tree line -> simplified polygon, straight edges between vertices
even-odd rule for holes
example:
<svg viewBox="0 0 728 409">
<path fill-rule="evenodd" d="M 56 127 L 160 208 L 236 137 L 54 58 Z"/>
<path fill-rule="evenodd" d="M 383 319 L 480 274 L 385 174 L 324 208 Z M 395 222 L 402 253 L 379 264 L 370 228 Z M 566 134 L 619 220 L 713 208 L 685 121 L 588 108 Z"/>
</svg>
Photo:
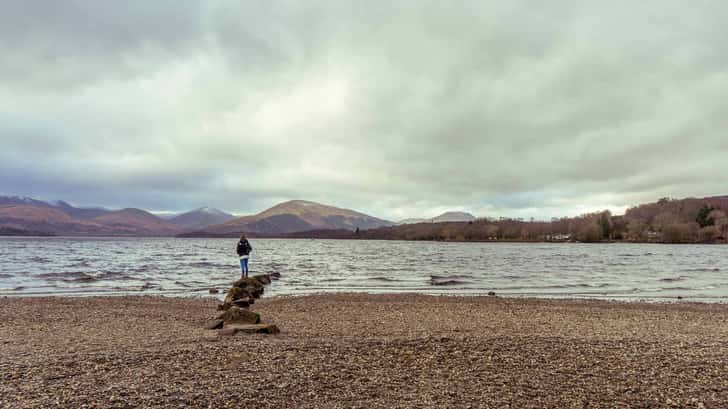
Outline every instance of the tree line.
<svg viewBox="0 0 728 409">
<path fill-rule="evenodd" d="M 295 233 L 293 237 L 345 238 L 407 240 L 467 241 L 557 241 L 601 242 L 606 241 L 681 243 L 725 243 L 728 236 L 728 196 L 723 197 L 678 199 L 663 198 L 656 202 L 641 205 L 628 209 L 624 215 L 614 215 L 607 210 L 573 217 L 555 218 L 549 221 L 540 221 L 509 218 L 483 218 L 470 222 L 425 223 L 401 225 L 353 232 L 344 230 Z"/>
</svg>

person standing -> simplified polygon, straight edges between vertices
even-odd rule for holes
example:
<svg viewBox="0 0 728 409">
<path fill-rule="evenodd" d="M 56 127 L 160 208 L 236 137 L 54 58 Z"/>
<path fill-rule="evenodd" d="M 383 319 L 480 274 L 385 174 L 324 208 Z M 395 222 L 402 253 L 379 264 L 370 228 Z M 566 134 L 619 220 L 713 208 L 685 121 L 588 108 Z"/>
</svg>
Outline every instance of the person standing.
<svg viewBox="0 0 728 409">
<path fill-rule="evenodd" d="M 252 247 L 243 233 L 240 238 L 240 239 L 237 245 L 237 253 L 240 259 L 241 273 L 241 277 L 248 277 L 248 263 Z"/>
</svg>

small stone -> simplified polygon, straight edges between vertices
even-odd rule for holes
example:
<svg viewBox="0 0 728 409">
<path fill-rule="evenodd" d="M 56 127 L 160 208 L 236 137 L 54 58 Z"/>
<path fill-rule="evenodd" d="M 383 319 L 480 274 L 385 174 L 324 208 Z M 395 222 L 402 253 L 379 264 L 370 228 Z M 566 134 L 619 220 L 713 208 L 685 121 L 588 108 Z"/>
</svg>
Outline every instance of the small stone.
<svg viewBox="0 0 728 409">
<path fill-rule="evenodd" d="M 488 294 L 488 296 L 494 296 L 497 294 L 493 291 L 489 291 Z"/>
<path fill-rule="evenodd" d="M 215 288 L 211 288 L 210 290 L 209 288 L 209 293 L 212 294 L 218 294 L 219 292 L 219 290 Z"/>
</svg>

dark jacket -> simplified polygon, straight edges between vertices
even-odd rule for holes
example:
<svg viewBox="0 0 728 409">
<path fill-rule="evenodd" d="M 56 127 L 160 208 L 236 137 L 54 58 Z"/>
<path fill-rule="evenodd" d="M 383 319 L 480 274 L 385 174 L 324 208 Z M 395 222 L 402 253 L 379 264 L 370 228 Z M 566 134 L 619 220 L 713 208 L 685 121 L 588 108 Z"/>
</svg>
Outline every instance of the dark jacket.
<svg viewBox="0 0 728 409">
<path fill-rule="evenodd" d="M 237 252 L 238 256 L 249 255 L 252 250 L 252 246 L 250 244 L 247 239 L 243 239 L 238 242 L 237 247 Z"/>
</svg>

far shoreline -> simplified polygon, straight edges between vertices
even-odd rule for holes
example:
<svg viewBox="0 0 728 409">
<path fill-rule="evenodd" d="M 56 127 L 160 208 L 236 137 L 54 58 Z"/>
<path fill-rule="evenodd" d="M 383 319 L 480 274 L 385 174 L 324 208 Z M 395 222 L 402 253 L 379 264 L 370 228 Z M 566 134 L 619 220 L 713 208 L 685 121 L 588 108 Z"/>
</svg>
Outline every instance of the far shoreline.
<svg viewBox="0 0 728 409">
<path fill-rule="evenodd" d="M 391 242 L 415 242 L 438 243 L 472 243 L 481 244 L 485 243 L 524 244 L 584 244 L 588 245 L 609 244 L 640 244 L 673 245 L 719 246 L 728 244 L 719 242 L 681 242 L 677 243 L 654 241 L 633 241 L 621 240 L 586 242 L 581 241 L 513 240 L 459 240 L 453 239 L 447 240 L 410 239 L 388 238 L 346 237 L 308 237 L 280 235 L 259 235 L 244 233 L 250 239 L 291 240 L 314 240 L 368 241 Z M 13 238 L 24 239 L 126 239 L 217 239 L 226 240 L 239 239 L 241 232 L 229 235 L 191 235 L 187 234 L 168 236 L 124 235 L 111 236 L 107 235 L 98 236 L 90 235 L 0 235 L 0 239 L 8 239 Z"/>
</svg>

